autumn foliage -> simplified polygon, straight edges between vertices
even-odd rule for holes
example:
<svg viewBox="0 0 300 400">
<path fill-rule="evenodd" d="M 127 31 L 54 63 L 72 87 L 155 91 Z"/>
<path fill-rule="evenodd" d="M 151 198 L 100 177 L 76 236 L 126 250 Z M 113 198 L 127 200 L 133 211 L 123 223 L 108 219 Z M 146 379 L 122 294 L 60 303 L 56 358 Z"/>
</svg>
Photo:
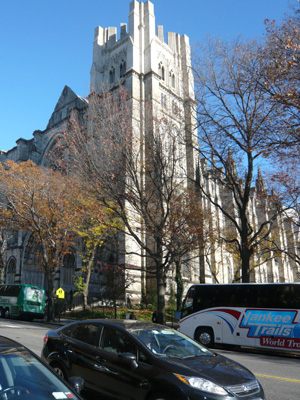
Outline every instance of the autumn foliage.
<svg viewBox="0 0 300 400">
<path fill-rule="evenodd" d="M 60 266 L 62 261 L 63 255 L 67 253 L 70 245 L 74 242 L 74 237 L 71 232 L 70 219 L 70 206 L 75 189 L 67 177 L 62 177 L 59 173 L 46 168 L 36 166 L 33 162 L 29 161 L 18 164 L 9 161 L 4 164 L 0 164 L 0 169 L 1 181 L 0 185 L 1 199 L 1 218 L 7 229 L 22 229 L 32 234 L 39 250 L 40 256 L 42 263 L 41 267 L 46 276 L 48 288 L 48 293 L 50 305 L 53 301 L 54 291 L 54 279 L 56 271 Z"/>
</svg>

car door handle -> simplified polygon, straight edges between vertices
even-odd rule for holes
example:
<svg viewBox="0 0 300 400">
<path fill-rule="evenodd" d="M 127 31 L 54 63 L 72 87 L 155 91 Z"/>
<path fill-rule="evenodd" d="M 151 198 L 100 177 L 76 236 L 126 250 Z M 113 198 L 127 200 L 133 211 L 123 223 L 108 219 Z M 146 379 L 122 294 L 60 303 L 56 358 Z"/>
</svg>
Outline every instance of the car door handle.
<svg viewBox="0 0 300 400">
<path fill-rule="evenodd" d="M 67 343 L 64 343 L 64 346 L 66 350 L 72 352 L 73 350 L 71 345 Z"/>
</svg>

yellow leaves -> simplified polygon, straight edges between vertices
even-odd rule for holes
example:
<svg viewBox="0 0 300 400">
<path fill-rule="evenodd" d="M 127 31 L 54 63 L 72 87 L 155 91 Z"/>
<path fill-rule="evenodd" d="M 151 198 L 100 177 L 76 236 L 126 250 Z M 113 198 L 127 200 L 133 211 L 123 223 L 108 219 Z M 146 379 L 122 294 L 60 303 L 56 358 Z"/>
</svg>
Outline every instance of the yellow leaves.
<svg viewBox="0 0 300 400">
<path fill-rule="evenodd" d="M 73 205 L 74 209 L 70 210 L 71 228 L 78 236 L 82 238 L 86 248 L 91 252 L 96 246 L 101 246 L 108 235 L 114 232 L 122 226 L 120 219 L 115 216 L 115 212 L 113 210 L 113 205 L 105 206 L 89 192 L 84 192 L 78 188 L 78 191 Z"/>
</svg>

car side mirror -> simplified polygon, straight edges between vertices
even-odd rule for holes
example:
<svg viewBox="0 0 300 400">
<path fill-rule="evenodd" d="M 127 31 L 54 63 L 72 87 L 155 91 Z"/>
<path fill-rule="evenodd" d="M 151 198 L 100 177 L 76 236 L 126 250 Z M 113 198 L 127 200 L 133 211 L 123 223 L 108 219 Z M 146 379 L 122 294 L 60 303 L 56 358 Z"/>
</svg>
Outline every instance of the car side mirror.
<svg viewBox="0 0 300 400">
<path fill-rule="evenodd" d="M 68 380 L 68 382 L 77 393 L 80 394 L 84 386 L 84 379 L 80 377 L 74 376 L 75 377 L 70 377 Z"/>
<path fill-rule="evenodd" d="M 120 361 L 127 365 L 128 365 L 133 369 L 137 368 L 138 366 L 137 360 L 136 356 L 132 353 L 120 353 L 119 355 Z"/>
</svg>

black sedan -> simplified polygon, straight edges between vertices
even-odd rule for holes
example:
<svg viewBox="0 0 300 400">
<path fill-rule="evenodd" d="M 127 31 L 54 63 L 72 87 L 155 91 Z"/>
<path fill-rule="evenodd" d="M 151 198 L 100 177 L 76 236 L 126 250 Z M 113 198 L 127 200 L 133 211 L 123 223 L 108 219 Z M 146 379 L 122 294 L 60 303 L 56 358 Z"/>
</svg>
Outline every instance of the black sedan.
<svg viewBox="0 0 300 400">
<path fill-rule="evenodd" d="M 173 399 L 184 400 L 265 400 L 263 389 L 253 374 L 243 366 L 229 359 L 210 351 L 195 341 L 177 331 L 161 325 L 131 320 L 96 320 L 76 322 L 47 333 L 44 339 L 42 358 L 48 363 L 61 375 L 65 378 L 76 375 L 82 377 L 85 383 L 85 388 L 92 392 L 116 399 L 155 400 L 169 400 Z"/>
<path fill-rule="evenodd" d="M 79 400 L 82 399 L 68 384 L 55 374 L 50 367 L 28 349 L 19 343 L 6 337 L 0 336 L 0 400 L 44 400 L 67 399 Z M 72 378 L 73 386 L 80 390 L 83 386 L 83 382 L 82 378 Z"/>
</svg>

